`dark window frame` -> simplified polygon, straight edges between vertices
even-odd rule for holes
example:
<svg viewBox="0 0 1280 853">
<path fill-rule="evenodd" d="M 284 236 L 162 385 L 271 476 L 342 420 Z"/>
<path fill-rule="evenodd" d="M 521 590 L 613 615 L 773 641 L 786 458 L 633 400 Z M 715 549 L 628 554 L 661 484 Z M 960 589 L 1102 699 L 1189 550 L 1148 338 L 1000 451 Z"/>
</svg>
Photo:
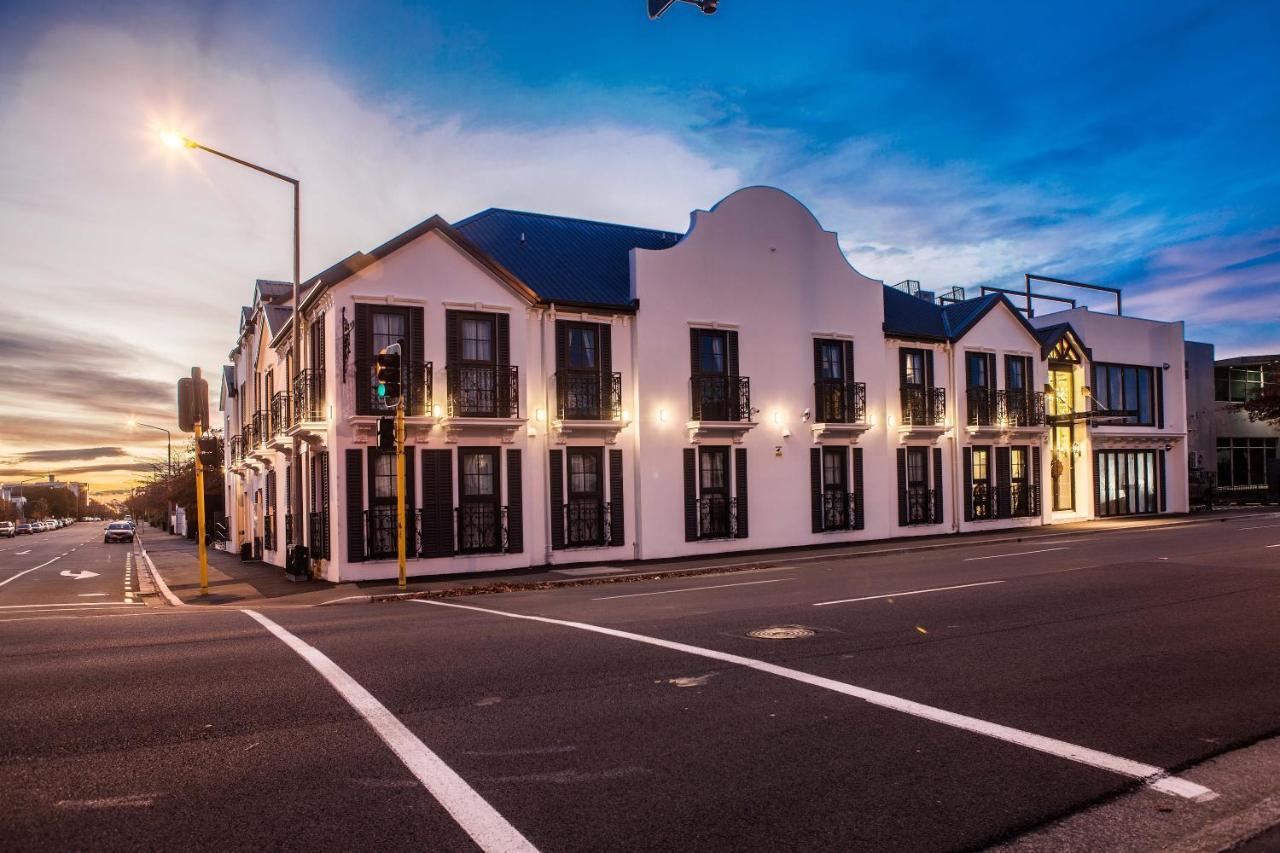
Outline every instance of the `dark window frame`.
<svg viewBox="0 0 1280 853">
<path fill-rule="evenodd" d="M 1098 361 L 1092 364 L 1092 378 L 1091 395 L 1104 409 L 1098 413 L 1104 416 L 1124 416 L 1124 425 L 1139 426 L 1156 426 L 1161 419 L 1158 415 L 1158 409 L 1163 406 L 1163 400 L 1159 398 L 1157 374 L 1159 367 Z M 1142 410 L 1142 390 L 1141 378 L 1144 374 L 1148 378 L 1145 384 L 1147 409 L 1145 419 Z M 1099 382 L 1100 377 L 1105 378 L 1106 382 Z"/>
</svg>

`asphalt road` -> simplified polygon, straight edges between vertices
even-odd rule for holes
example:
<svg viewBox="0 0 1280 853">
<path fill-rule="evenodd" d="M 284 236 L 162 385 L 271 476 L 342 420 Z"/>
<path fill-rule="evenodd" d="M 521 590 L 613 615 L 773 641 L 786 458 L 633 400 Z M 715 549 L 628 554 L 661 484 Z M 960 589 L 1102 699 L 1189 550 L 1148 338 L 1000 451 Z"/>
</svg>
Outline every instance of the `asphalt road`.
<svg viewBox="0 0 1280 853">
<path fill-rule="evenodd" d="M 125 550 L 73 526 L 27 548 L 28 538 L 0 542 L 0 609 L 0 650 L 5 688 L 0 695 L 0 845 L 17 849 L 308 849 L 771 850 L 944 850 L 982 848 L 1144 783 L 1163 810 L 1203 810 L 1213 795 L 1178 774 L 1206 758 L 1280 732 L 1280 514 L 1158 529 L 986 544 L 857 559 L 824 558 L 737 574 L 389 604 L 255 610 L 141 607 L 124 603 Z M 99 590 L 117 597 L 110 610 L 87 619 L 77 604 Z M 777 626 L 806 628 L 800 639 L 755 639 L 748 632 Z M 81 580 L 60 575 L 96 566 L 111 569 Z M 59 562 L 14 576 L 57 555 Z"/>
</svg>

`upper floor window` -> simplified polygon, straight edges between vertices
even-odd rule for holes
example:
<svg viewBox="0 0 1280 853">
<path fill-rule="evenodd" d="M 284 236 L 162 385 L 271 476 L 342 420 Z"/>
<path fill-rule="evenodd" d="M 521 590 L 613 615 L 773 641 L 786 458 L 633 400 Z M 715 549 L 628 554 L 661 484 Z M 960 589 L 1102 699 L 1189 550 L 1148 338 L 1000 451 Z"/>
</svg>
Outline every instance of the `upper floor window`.
<svg viewBox="0 0 1280 853">
<path fill-rule="evenodd" d="M 902 376 L 904 384 L 911 385 L 923 385 L 927 384 L 926 380 L 924 351 L 912 349 L 902 349 L 901 353 L 902 365 Z"/>
<path fill-rule="evenodd" d="M 707 330 L 699 330 L 699 372 L 706 374 L 722 374 L 726 373 L 727 362 L 726 358 L 727 348 L 726 335 L 722 332 Z"/>
<path fill-rule="evenodd" d="M 845 356 L 842 342 L 833 340 L 823 340 L 818 342 L 819 354 L 819 366 L 820 374 L 818 378 L 822 380 L 840 380 L 845 378 Z"/>
<path fill-rule="evenodd" d="M 1240 365 L 1236 366 L 1215 367 L 1215 401 L 1244 403 L 1259 395 L 1266 382 L 1263 365 Z"/>
<path fill-rule="evenodd" d="M 385 348 L 408 338 L 407 325 L 407 316 L 402 310 L 386 311 L 374 309 L 372 316 L 372 354 L 376 354 Z"/>
<path fill-rule="evenodd" d="M 970 352 L 966 354 L 966 368 L 967 388 L 990 388 L 994 386 L 994 371 L 995 357 L 992 353 Z"/>
<path fill-rule="evenodd" d="M 1124 424 L 1150 426 L 1155 425 L 1155 393 L 1154 369 L 1150 367 L 1094 363 L 1094 383 L 1091 393 L 1105 415 L 1123 417 Z"/>
<path fill-rule="evenodd" d="M 567 331 L 568 335 L 568 368 L 575 369 L 591 370 L 597 367 L 597 341 L 596 328 L 592 326 L 570 326 Z"/>
<path fill-rule="evenodd" d="M 461 320 L 461 334 L 462 360 L 473 362 L 494 362 L 494 327 L 493 320 L 488 317 L 466 317 Z"/>
</svg>

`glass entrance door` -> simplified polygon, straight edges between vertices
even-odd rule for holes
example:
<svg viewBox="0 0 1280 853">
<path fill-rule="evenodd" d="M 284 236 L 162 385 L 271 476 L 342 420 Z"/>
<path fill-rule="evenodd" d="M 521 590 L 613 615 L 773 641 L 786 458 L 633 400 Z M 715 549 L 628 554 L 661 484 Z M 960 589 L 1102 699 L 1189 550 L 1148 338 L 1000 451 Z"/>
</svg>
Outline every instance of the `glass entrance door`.
<svg viewBox="0 0 1280 853">
<path fill-rule="evenodd" d="M 1074 423 L 1071 419 L 1075 409 L 1074 396 L 1074 369 L 1069 365 L 1059 367 L 1051 365 L 1049 374 L 1052 393 L 1045 404 L 1052 423 L 1050 452 L 1052 505 L 1054 511 L 1074 511 L 1074 494 L 1075 478 L 1073 444 L 1074 440 Z"/>
</svg>

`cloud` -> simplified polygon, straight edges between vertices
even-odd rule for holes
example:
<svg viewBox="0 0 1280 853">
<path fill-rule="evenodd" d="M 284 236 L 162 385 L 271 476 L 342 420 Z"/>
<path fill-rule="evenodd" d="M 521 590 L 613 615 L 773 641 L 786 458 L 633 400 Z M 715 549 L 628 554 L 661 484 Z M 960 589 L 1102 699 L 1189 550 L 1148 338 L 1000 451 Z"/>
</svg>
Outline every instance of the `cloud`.
<svg viewBox="0 0 1280 853">
<path fill-rule="evenodd" d="M 53 450 L 33 451 L 22 453 L 8 461 L 20 464 L 35 462 L 60 462 L 80 460 L 89 460 L 112 457 L 129 456 L 122 447 L 90 447 Z"/>
</svg>

